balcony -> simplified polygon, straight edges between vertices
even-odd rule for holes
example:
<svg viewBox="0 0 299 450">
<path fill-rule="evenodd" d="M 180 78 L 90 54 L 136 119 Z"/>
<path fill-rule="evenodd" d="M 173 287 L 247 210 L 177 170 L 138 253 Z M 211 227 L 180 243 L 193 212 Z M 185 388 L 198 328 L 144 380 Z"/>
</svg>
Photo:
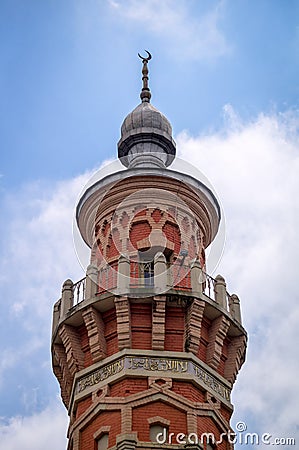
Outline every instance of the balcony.
<svg viewBox="0 0 299 450">
<path fill-rule="evenodd" d="M 228 309 L 229 305 L 234 297 L 227 292 L 224 279 L 219 275 L 214 278 L 201 269 L 198 260 L 189 264 L 181 264 L 178 262 L 171 265 L 156 258 L 154 262 L 144 262 L 128 261 L 121 257 L 118 263 L 112 265 L 108 265 L 97 270 L 94 266 L 90 266 L 87 272 L 87 276 L 72 285 L 72 307 L 80 303 L 93 295 L 98 297 L 107 291 L 117 295 L 125 295 L 139 296 L 140 294 L 147 295 L 154 295 L 168 292 L 188 295 L 201 294 L 218 303 L 226 309 Z M 92 268 L 93 274 L 90 273 L 90 268 Z M 92 285 L 89 289 L 87 285 Z"/>
<path fill-rule="evenodd" d="M 62 288 L 62 297 L 56 304 L 54 308 L 54 314 L 53 327 L 86 304 L 111 298 L 115 295 L 122 296 L 129 296 L 133 298 L 146 298 L 166 294 L 174 298 L 180 298 L 183 302 L 196 297 L 206 301 L 214 309 L 225 311 L 237 322 L 241 323 L 240 302 L 236 294 L 231 295 L 227 292 L 224 278 L 219 275 L 215 278 L 209 275 L 202 269 L 198 260 L 183 264 L 178 260 L 173 264 L 167 263 L 163 254 L 159 254 L 152 262 L 142 262 L 130 261 L 121 255 L 117 263 L 100 268 L 90 265 L 87 270 L 87 276 L 75 283 L 70 280 L 65 281 Z"/>
</svg>

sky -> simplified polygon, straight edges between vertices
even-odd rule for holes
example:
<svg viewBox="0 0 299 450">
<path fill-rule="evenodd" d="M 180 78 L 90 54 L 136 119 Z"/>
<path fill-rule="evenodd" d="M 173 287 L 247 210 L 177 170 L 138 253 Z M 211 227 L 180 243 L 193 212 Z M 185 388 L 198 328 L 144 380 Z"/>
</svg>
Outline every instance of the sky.
<svg viewBox="0 0 299 450">
<path fill-rule="evenodd" d="M 172 123 L 178 156 L 203 172 L 210 181 L 220 198 L 226 221 L 226 245 L 217 271 L 225 277 L 229 292 L 238 294 L 241 300 L 243 322 L 249 334 L 247 358 L 234 387 L 232 400 L 235 406 L 232 426 L 243 420 L 250 432 L 269 433 L 278 438 L 295 437 L 299 443 L 299 361 L 298 356 L 299 332 L 298 258 L 299 186 L 299 50 L 299 3 L 294 0 L 225 0 L 221 1 L 187 0 L 67 0 L 63 2 L 56 0 L 0 0 L 0 214 L 0 450 L 16 450 L 65 449 L 68 418 L 60 399 L 59 386 L 51 370 L 50 351 L 52 306 L 60 296 L 62 282 L 68 278 L 79 280 L 83 275 L 73 244 L 72 227 L 74 210 L 80 193 L 86 182 L 99 167 L 116 158 L 121 122 L 138 103 L 141 84 L 141 63 L 136 54 L 147 49 L 154 55 L 149 67 L 152 102 Z M 237 444 L 235 450 L 241 450 L 245 445 Z"/>
</svg>

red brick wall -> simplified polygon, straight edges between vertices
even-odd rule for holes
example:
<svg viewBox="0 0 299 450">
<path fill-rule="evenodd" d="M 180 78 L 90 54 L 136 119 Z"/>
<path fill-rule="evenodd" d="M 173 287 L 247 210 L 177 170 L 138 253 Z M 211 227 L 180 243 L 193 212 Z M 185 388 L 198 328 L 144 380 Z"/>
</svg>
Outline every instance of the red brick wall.
<svg viewBox="0 0 299 450">
<path fill-rule="evenodd" d="M 223 346 L 221 358 L 219 368 L 218 370 L 220 374 L 224 376 L 224 373 L 225 363 L 227 359 L 228 353 L 228 347 L 231 340 L 227 338 L 224 340 Z"/>
<path fill-rule="evenodd" d="M 131 320 L 132 342 L 132 348 L 143 349 L 148 350 L 152 348 L 152 305 L 149 303 L 131 303 Z"/>
<path fill-rule="evenodd" d="M 110 386 L 110 396 L 113 397 L 122 397 L 134 394 L 148 389 L 148 384 L 147 379 L 143 378 L 127 378 L 129 379 L 122 380 Z"/>
<path fill-rule="evenodd" d="M 232 415 L 232 411 L 228 409 L 222 405 L 221 406 L 220 411 L 222 415 L 225 419 L 225 420 L 230 421 L 231 415 Z"/>
<path fill-rule="evenodd" d="M 121 248 L 119 241 L 119 233 L 116 229 L 110 237 L 109 237 L 107 249 L 107 253 L 106 253 L 108 261 L 112 260 L 119 256 L 119 250 L 117 249 Z"/>
<path fill-rule="evenodd" d="M 89 407 L 92 403 L 92 399 L 91 395 L 86 398 L 80 401 L 78 404 L 76 412 L 76 419 L 78 419 Z"/>
<path fill-rule="evenodd" d="M 81 346 L 82 350 L 84 354 L 84 366 L 87 367 L 91 365 L 93 363 L 92 358 L 90 351 L 88 335 L 85 325 L 83 325 L 78 328 L 78 332 L 80 336 Z"/>
<path fill-rule="evenodd" d="M 216 440 L 219 441 L 221 432 L 217 427 L 212 419 L 207 417 L 198 417 L 197 422 L 197 428 L 198 426 L 197 433 L 198 437 L 200 438 L 202 434 L 207 433 L 213 433 L 213 436 L 214 434 Z M 221 444 L 217 445 L 217 450 L 227 450 L 227 442 L 223 441 Z M 206 449 L 206 445 L 205 444 L 204 449 Z"/>
<path fill-rule="evenodd" d="M 102 317 L 105 325 L 105 337 L 107 345 L 107 356 L 109 356 L 113 354 L 118 352 L 118 346 L 117 329 L 116 316 L 115 309 L 113 308 L 103 313 Z"/>
<path fill-rule="evenodd" d="M 134 223 L 131 228 L 130 233 L 130 239 L 131 243 L 136 250 L 138 247 L 137 242 L 143 239 L 144 239 L 150 235 L 151 231 L 151 227 L 147 221 L 142 221 L 144 222 Z"/>
<path fill-rule="evenodd" d="M 185 318 L 185 311 L 180 307 L 173 307 L 167 306 L 166 309 L 165 332 L 165 350 L 174 351 L 184 351 L 184 340 Z"/>
<path fill-rule="evenodd" d="M 161 211 L 159 209 L 155 209 L 152 213 L 151 216 L 156 223 L 157 223 L 161 220 L 162 216 Z"/>
<path fill-rule="evenodd" d="M 170 421 L 169 432 L 178 432 L 187 433 L 187 422 L 186 413 L 179 410 L 172 406 L 166 404 L 160 401 L 157 401 L 150 404 L 145 405 L 137 407 L 133 410 L 132 425 L 133 431 L 138 431 L 138 437 L 140 441 L 150 442 L 149 431 L 149 424 L 147 419 L 155 416 L 159 416 L 164 418 Z"/>
<path fill-rule="evenodd" d="M 209 334 L 210 322 L 207 318 L 203 318 L 202 323 L 201 334 L 199 350 L 197 355 L 202 361 L 206 362 L 206 357 L 207 347 L 209 340 Z"/>
<path fill-rule="evenodd" d="M 111 426 L 111 430 L 109 434 L 109 447 L 115 445 L 116 441 L 116 437 L 121 431 L 121 416 L 120 412 L 116 411 L 104 411 L 99 414 L 94 420 L 81 431 L 80 436 L 80 441 L 79 450 L 94 450 L 95 446 L 93 435 L 97 431 L 103 426 Z"/>
<path fill-rule="evenodd" d="M 179 254 L 181 243 L 181 237 L 180 233 L 179 228 L 178 226 L 169 222 L 166 222 L 162 229 L 164 233 L 168 240 L 174 243 L 174 252 L 177 256 Z"/>
<path fill-rule="evenodd" d="M 193 384 L 189 382 L 177 381 L 173 381 L 172 388 L 173 391 L 178 394 L 194 402 L 205 402 L 205 396 L 204 392 L 196 388 Z"/>
</svg>

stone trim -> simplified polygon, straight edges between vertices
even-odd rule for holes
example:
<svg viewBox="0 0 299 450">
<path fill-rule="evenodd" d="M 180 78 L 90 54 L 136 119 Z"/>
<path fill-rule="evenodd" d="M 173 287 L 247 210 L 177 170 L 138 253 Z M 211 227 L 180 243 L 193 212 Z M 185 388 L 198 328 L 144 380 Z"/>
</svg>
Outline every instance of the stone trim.
<svg viewBox="0 0 299 450">
<path fill-rule="evenodd" d="M 123 296 L 121 297 L 115 297 L 115 305 L 117 326 L 118 346 L 119 350 L 126 348 L 131 348 L 131 326 L 130 307 L 130 303 L 128 297 Z"/>
<path fill-rule="evenodd" d="M 224 340 L 227 334 L 230 325 L 230 321 L 224 316 L 222 315 L 213 320 L 211 327 L 209 331 L 209 343 L 207 347 L 207 364 L 211 366 L 213 369 L 217 370 L 219 366 L 222 353 Z"/>
<path fill-rule="evenodd" d="M 152 350 L 164 350 L 165 338 L 165 318 L 166 300 L 166 296 L 159 296 L 153 298 L 152 313 Z"/>
<path fill-rule="evenodd" d="M 172 378 L 164 377 L 148 377 L 148 382 L 149 388 L 154 388 L 159 390 L 166 389 L 171 389 L 172 387 Z M 164 384 L 160 385 L 157 382 L 160 381 L 164 381 Z"/>
<path fill-rule="evenodd" d="M 93 434 L 94 441 L 95 440 L 100 439 L 101 435 L 105 434 L 109 434 L 111 427 L 112 426 L 103 426 Z"/>
<path fill-rule="evenodd" d="M 199 385 L 206 391 L 210 391 L 213 396 L 218 395 L 213 388 L 215 381 L 224 388 L 228 395 L 219 399 L 230 409 L 233 409 L 229 398 L 229 394 L 232 388 L 232 384 L 221 375 L 211 368 L 197 357 L 191 353 L 187 353 L 163 351 L 158 356 L 156 351 L 148 350 L 143 350 L 141 355 L 139 349 L 125 349 L 120 352 L 106 358 L 105 361 L 101 361 L 83 370 L 76 374 L 75 379 L 72 385 L 71 397 L 68 408 L 70 416 L 77 402 L 99 389 L 103 389 L 108 383 L 112 383 L 124 377 L 147 377 L 149 382 L 153 379 L 174 379 L 194 382 Z M 141 357 L 155 359 L 159 358 L 175 360 L 182 359 L 187 361 L 194 366 L 194 375 L 185 372 L 181 373 L 166 372 L 160 371 L 147 371 L 140 369 L 128 370 L 124 362 L 126 358 L 137 358 Z M 85 388 L 78 392 L 78 385 L 81 380 L 91 376 L 93 372 L 104 371 L 103 377 L 99 374 L 91 384 L 89 381 Z M 166 386 L 160 387 L 159 391 L 169 389 L 168 382 Z M 157 391 L 158 386 L 155 386 L 155 391 Z"/>
<path fill-rule="evenodd" d="M 157 424 L 164 425 L 167 427 L 170 425 L 170 421 L 169 420 L 164 418 L 160 416 L 155 416 L 147 419 L 150 426 L 151 425 Z"/>
<path fill-rule="evenodd" d="M 187 412 L 187 429 L 189 434 L 192 433 L 197 433 L 197 416 L 196 412 L 192 409 L 191 410 Z"/>
<path fill-rule="evenodd" d="M 69 427 L 68 436 L 69 440 L 68 447 L 67 449 L 69 450 L 71 442 L 73 443 L 73 445 L 72 450 L 77 450 L 79 449 L 80 441 L 80 434 L 78 429 L 73 429 L 72 431 L 72 435 L 70 438 L 71 432 Z"/>
<path fill-rule="evenodd" d="M 84 368 L 84 354 L 81 347 L 80 337 L 78 333 L 76 328 L 69 325 L 64 324 L 59 331 L 59 336 L 61 337 L 65 350 L 67 363 L 71 374 L 73 377 L 76 373 Z"/>
<path fill-rule="evenodd" d="M 131 432 L 132 428 L 132 410 L 131 406 L 125 405 L 125 406 L 121 408 L 121 427 L 122 433 L 127 433 Z"/>
<path fill-rule="evenodd" d="M 62 344 L 54 344 L 53 349 L 54 357 L 57 361 L 58 365 L 53 364 L 53 370 L 59 382 L 61 389 L 61 394 L 64 404 L 68 407 L 70 400 L 71 391 L 73 379 L 73 377 L 70 372 L 68 367 L 66 355 L 64 347 Z"/>
<path fill-rule="evenodd" d="M 93 403 L 69 428 L 69 437 L 73 437 L 73 441 L 76 433 L 79 435 L 80 431 L 84 428 L 102 411 L 120 411 L 121 415 L 121 426 L 122 434 L 131 434 L 132 424 L 132 410 L 137 407 L 157 401 L 162 401 L 167 404 L 172 406 L 177 409 L 186 413 L 187 421 L 188 433 L 193 432 L 197 432 L 197 419 L 199 416 L 211 418 L 223 433 L 228 430 L 229 424 L 221 415 L 219 411 L 212 405 L 204 403 L 195 403 L 178 394 L 168 390 L 165 392 L 155 392 L 151 389 L 127 397 L 117 398 L 107 397 L 100 402 Z M 170 425 L 169 421 L 160 416 L 156 416 L 148 419 L 149 424 L 154 423 L 161 423 L 166 426 Z"/>
<path fill-rule="evenodd" d="M 227 379 L 233 384 L 236 379 L 237 375 L 245 359 L 246 345 L 247 341 L 246 336 L 238 336 L 233 338 L 229 346 L 228 351 L 228 356 L 225 365 L 224 374 Z"/>
<path fill-rule="evenodd" d="M 214 376 L 201 365 L 192 361 L 188 358 L 169 358 L 161 356 L 152 357 L 144 356 L 131 356 L 127 355 L 119 358 L 110 363 L 97 368 L 80 377 L 76 377 L 76 385 L 74 393 L 77 397 L 83 396 L 93 391 L 96 387 L 100 387 L 119 378 L 126 376 L 137 376 L 141 377 L 150 376 L 154 376 L 158 379 L 166 375 L 176 379 L 192 380 L 214 395 L 219 397 L 226 403 L 230 401 L 230 388 L 227 384 L 220 381 L 218 375 Z"/>
<path fill-rule="evenodd" d="M 196 355 L 198 354 L 199 347 L 200 343 L 201 333 L 202 320 L 204 312 L 205 305 L 204 301 L 198 298 L 194 298 L 190 304 L 187 310 L 186 319 L 186 344 L 185 342 L 186 351 L 189 351 Z"/>
<path fill-rule="evenodd" d="M 138 433 L 125 433 L 118 435 L 116 439 L 116 449 L 119 450 L 134 450 L 136 447 L 138 441 L 137 434 Z"/>
<path fill-rule="evenodd" d="M 105 326 L 100 313 L 91 306 L 89 306 L 86 310 L 82 311 L 82 315 L 88 333 L 89 345 L 92 358 L 94 363 L 106 357 L 106 342 L 104 333 L 105 329 Z"/>
<path fill-rule="evenodd" d="M 107 396 L 109 396 L 110 392 L 110 387 L 108 384 L 98 389 L 93 392 L 92 393 L 92 400 L 93 402 L 98 401 L 103 401 L 101 400 Z M 101 390 L 101 394 L 100 392 Z"/>
</svg>

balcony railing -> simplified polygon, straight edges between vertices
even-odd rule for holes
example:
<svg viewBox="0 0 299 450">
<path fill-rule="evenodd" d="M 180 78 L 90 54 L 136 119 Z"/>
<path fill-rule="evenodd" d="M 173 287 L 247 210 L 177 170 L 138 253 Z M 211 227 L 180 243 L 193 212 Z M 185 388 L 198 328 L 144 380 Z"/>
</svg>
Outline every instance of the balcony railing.
<svg viewBox="0 0 299 450">
<path fill-rule="evenodd" d="M 75 305 L 85 300 L 86 288 L 86 277 L 85 277 L 73 284 L 72 288 L 73 296 L 73 305 Z"/>
<path fill-rule="evenodd" d="M 118 272 L 122 270 L 118 263 L 106 266 L 96 271 L 97 275 L 93 280 L 95 287 L 94 295 L 99 295 L 105 292 L 121 292 L 126 293 L 132 290 L 137 289 L 150 293 L 165 292 L 172 289 L 180 291 L 191 292 L 200 292 L 204 294 L 212 300 L 218 303 L 220 298 L 222 299 L 220 303 L 226 308 L 230 301 L 230 296 L 226 290 L 225 283 L 222 277 L 216 279 L 207 274 L 198 266 L 177 263 L 176 261 L 173 265 L 165 263 L 164 270 L 160 275 L 155 272 L 155 266 L 154 262 L 144 262 L 128 261 L 127 272 L 127 276 Z M 72 285 L 72 289 L 73 307 L 81 302 L 86 298 L 87 282 L 91 283 L 88 276 Z M 162 284 L 159 280 L 159 276 L 163 278 Z M 198 270 L 194 276 L 194 269 Z M 119 280 L 121 275 L 124 281 Z"/>
<path fill-rule="evenodd" d="M 202 282 L 203 292 L 210 298 L 214 300 L 215 300 L 215 286 L 216 280 L 211 276 L 206 273 L 207 272 L 202 271 Z"/>
<path fill-rule="evenodd" d="M 154 287 L 154 266 L 152 262 L 136 262 L 134 261 L 130 263 L 130 281 L 129 286 L 132 288 L 145 287 L 143 288 L 150 287 Z"/>
<path fill-rule="evenodd" d="M 87 276 L 73 284 L 71 280 L 66 280 L 63 285 L 61 302 L 59 304 L 59 317 L 65 317 L 69 311 L 85 300 L 89 300 L 106 292 L 112 292 L 118 295 L 152 296 L 174 290 L 187 293 L 184 295 L 200 296 L 205 295 L 220 307 L 230 311 L 233 318 L 241 323 L 240 303 L 237 296 L 228 294 L 225 281 L 219 274 L 215 279 L 203 271 L 200 266 L 199 261 L 195 261 L 190 264 L 182 264 L 178 261 L 171 265 L 167 263 L 163 255 L 152 262 L 131 262 L 123 257 L 120 257 L 118 262 L 113 265 L 104 267 L 99 269 L 91 265 L 87 270 Z"/>
</svg>

